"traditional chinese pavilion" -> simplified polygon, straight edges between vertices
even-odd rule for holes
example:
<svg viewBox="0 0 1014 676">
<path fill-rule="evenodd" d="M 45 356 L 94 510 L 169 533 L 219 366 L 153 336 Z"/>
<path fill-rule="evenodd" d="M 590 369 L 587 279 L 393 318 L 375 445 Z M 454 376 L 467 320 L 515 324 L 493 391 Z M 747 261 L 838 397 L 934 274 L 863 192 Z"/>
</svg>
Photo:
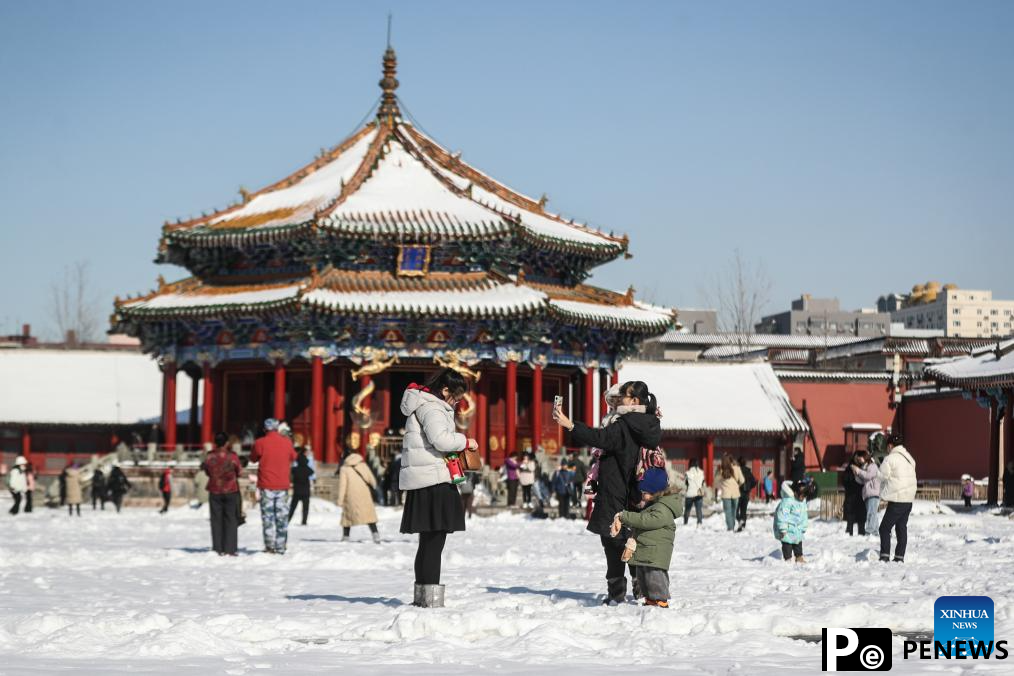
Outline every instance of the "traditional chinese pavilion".
<svg viewBox="0 0 1014 676">
<path fill-rule="evenodd" d="M 145 349 L 159 359 L 164 375 L 164 436 L 169 447 L 183 440 L 208 444 L 216 430 L 239 433 L 272 416 L 291 421 L 326 461 L 336 462 L 342 449 L 377 446 L 384 435 L 397 434 L 405 421 L 398 408 L 403 388 L 447 364 L 476 379 L 473 394 L 458 413 L 459 425 L 477 438 L 490 463 L 499 464 L 505 453 L 531 445 L 557 450 L 563 438 L 550 416 L 554 395 L 562 395 L 579 419 L 591 421 L 602 389 L 616 373 L 617 360 L 645 338 L 662 333 L 673 323 L 675 312 L 636 301 L 632 289 L 622 294 L 583 284 L 593 267 L 627 254 L 628 241 L 548 212 L 545 199 L 528 198 L 463 162 L 403 118 L 398 105 L 395 50 L 388 48 L 383 57 L 382 95 L 375 120 L 285 178 L 256 192 L 241 191 L 242 202 L 196 219 L 164 224 L 156 261 L 181 265 L 193 275 L 140 297 L 115 300 L 114 329 L 140 338 Z M 176 430 L 176 376 L 181 369 L 201 381 L 203 402 L 199 432 Z"/>
</svg>

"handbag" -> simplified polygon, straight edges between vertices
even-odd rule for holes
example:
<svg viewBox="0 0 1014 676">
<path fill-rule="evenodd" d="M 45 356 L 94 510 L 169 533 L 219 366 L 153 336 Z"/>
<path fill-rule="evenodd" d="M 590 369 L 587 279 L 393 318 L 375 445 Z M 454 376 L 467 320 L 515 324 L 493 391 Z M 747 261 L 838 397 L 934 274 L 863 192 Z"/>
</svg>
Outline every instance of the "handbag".
<svg viewBox="0 0 1014 676">
<path fill-rule="evenodd" d="M 472 450 L 467 448 L 459 455 L 464 471 L 476 471 L 480 470 L 482 466 L 481 457 L 478 450 Z"/>
</svg>

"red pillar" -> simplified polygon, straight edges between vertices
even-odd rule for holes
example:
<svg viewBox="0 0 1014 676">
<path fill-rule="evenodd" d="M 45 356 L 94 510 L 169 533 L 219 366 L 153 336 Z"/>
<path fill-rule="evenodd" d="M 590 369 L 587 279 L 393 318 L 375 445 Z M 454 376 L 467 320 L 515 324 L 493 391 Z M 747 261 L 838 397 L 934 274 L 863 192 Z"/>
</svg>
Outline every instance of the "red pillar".
<svg viewBox="0 0 1014 676">
<path fill-rule="evenodd" d="M 21 444 L 21 455 L 25 457 L 28 462 L 31 462 L 32 453 L 31 452 L 31 435 L 28 426 L 22 427 Z"/>
<path fill-rule="evenodd" d="M 484 458 L 488 465 L 490 460 L 489 454 L 488 439 L 488 398 L 487 394 L 488 386 L 488 372 L 487 379 L 479 382 L 476 387 L 477 395 L 476 432 L 480 455 Z"/>
<path fill-rule="evenodd" d="M 175 450 L 177 433 L 176 386 L 177 367 L 175 361 L 166 361 L 163 367 L 165 402 L 163 421 L 163 428 L 165 436 L 165 447 L 169 450 Z"/>
<path fill-rule="evenodd" d="M 1004 446 L 1004 465 L 1014 460 L 1014 387 L 1006 391 L 1007 402 L 1004 426 L 1006 435 Z M 1004 468 L 1000 468 L 1001 474 Z"/>
<path fill-rule="evenodd" d="M 209 448 L 213 445 L 214 389 L 214 380 L 211 366 L 207 361 L 203 365 L 203 376 L 204 388 L 203 405 L 201 419 L 201 442 L 205 448 Z"/>
<path fill-rule="evenodd" d="M 999 406 L 995 399 L 991 402 L 990 411 L 990 443 L 989 466 L 989 477 L 987 495 L 987 504 L 992 506 L 999 503 L 1000 456 L 1000 423 Z"/>
<path fill-rule="evenodd" d="M 611 385 L 615 385 L 619 383 L 619 377 L 618 370 L 614 370 L 611 372 L 610 383 Z"/>
<path fill-rule="evenodd" d="M 585 370 L 583 391 L 584 397 L 584 417 L 583 421 L 590 427 L 595 427 L 594 414 L 594 369 L 590 367 Z"/>
<path fill-rule="evenodd" d="M 337 381 L 337 368 L 333 366 L 328 366 L 325 372 L 326 389 L 325 393 L 324 438 L 324 447 L 318 456 L 321 461 L 327 463 L 333 463 L 337 461 L 336 444 L 336 434 L 337 430 L 336 419 L 336 411 L 338 398 Z"/>
<path fill-rule="evenodd" d="M 281 359 L 276 359 L 274 367 L 274 398 L 273 417 L 280 421 L 285 419 L 286 373 L 284 363 Z"/>
<path fill-rule="evenodd" d="M 323 422 L 324 399 L 323 364 L 322 357 L 314 356 L 311 361 L 311 445 L 314 452 L 318 457 L 322 456 L 324 420 Z"/>
<path fill-rule="evenodd" d="M 706 441 L 706 451 L 707 455 L 706 460 L 705 478 L 708 486 L 713 486 L 714 470 L 714 437 L 708 437 Z"/>
<path fill-rule="evenodd" d="M 517 362 L 513 361 L 508 361 L 506 367 L 506 439 L 505 458 L 511 455 L 517 450 L 516 446 L 517 428 Z"/>
<path fill-rule="evenodd" d="M 360 428 L 360 454 L 364 459 L 367 454 L 368 439 L 370 432 L 370 428 Z M 370 375 L 362 375 L 359 379 L 361 386 L 361 391 L 366 388 L 371 381 Z M 370 410 L 372 395 L 367 397 L 361 402 L 361 406 L 366 410 Z"/>
</svg>

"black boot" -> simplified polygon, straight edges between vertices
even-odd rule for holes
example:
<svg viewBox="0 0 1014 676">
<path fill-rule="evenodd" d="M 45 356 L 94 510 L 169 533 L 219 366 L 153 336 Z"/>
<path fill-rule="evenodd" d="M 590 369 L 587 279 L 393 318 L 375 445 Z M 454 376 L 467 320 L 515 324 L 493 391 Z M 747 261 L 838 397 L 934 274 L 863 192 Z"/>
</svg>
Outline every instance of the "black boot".
<svg viewBox="0 0 1014 676">
<path fill-rule="evenodd" d="M 625 576 L 613 578 L 607 578 L 607 597 L 603 604 L 621 604 L 626 601 L 627 581 Z"/>
</svg>

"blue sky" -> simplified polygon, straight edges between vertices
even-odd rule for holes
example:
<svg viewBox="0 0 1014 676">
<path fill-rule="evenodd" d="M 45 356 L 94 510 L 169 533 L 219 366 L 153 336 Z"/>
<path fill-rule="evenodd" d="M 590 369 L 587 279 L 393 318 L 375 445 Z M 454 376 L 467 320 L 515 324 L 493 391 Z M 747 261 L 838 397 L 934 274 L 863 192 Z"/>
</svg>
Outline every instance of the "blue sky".
<svg viewBox="0 0 1014 676">
<path fill-rule="evenodd" d="M 393 10 L 401 98 L 424 129 L 473 164 L 530 195 L 550 194 L 550 209 L 631 236 L 634 258 L 600 267 L 593 282 L 622 290 L 631 284 L 658 303 L 697 307 L 738 246 L 745 259 L 763 264 L 774 284 L 769 312 L 781 309 L 802 292 L 839 297 L 845 307 L 871 306 L 878 295 L 932 279 L 1014 297 L 1014 3 L 1010 2 L 458 2 L 39 2 L 0 3 L 0 300 L 0 334 L 29 321 L 39 333 L 52 329 L 47 310 L 50 286 L 74 260 L 88 260 L 101 313 L 110 312 L 112 297 L 149 289 L 158 274 L 177 279 L 185 271 L 152 264 L 161 222 L 230 203 L 240 185 L 253 189 L 280 178 L 351 132 L 377 97 L 387 9 Z"/>
</svg>

